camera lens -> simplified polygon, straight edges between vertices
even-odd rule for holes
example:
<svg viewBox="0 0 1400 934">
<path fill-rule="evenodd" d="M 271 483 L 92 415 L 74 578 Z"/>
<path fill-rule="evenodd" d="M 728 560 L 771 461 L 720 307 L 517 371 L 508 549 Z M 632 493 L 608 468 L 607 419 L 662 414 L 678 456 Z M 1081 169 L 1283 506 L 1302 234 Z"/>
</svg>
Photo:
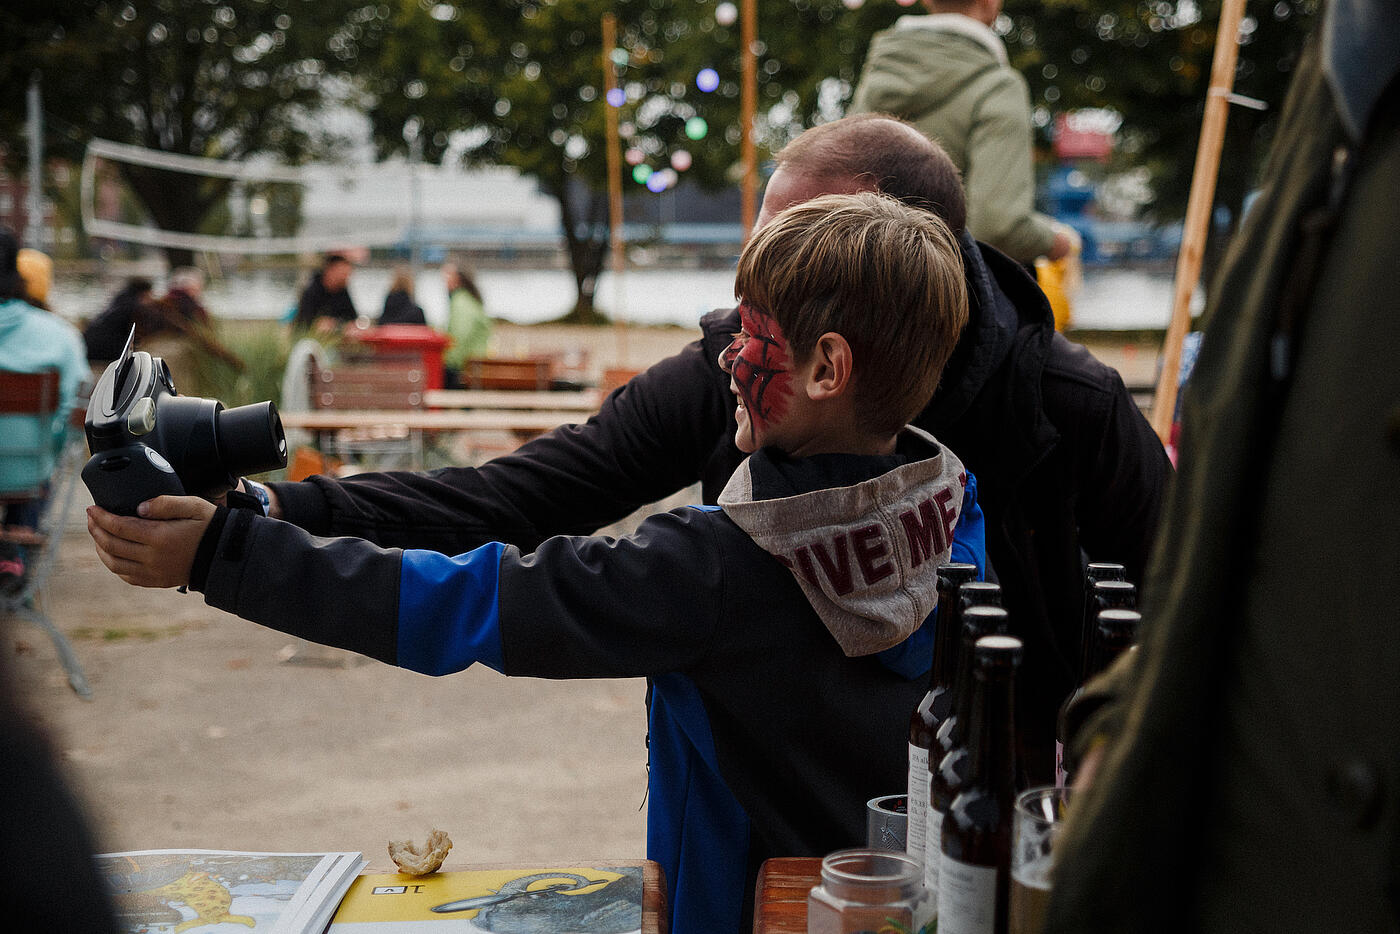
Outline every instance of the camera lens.
<svg viewBox="0 0 1400 934">
<path fill-rule="evenodd" d="M 219 410 L 216 416 L 218 444 L 224 467 L 231 476 L 239 477 L 283 467 L 287 464 L 286 442 L 280 418 L 274 404 L 269 401 Z"/>
</svg>

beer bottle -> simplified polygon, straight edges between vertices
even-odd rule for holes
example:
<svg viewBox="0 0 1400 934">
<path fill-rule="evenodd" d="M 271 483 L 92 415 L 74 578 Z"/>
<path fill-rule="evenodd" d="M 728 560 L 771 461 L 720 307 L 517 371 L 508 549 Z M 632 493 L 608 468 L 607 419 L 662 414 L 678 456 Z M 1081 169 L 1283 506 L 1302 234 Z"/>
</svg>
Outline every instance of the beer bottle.
<svg viewBox="0 0 1400 934">
<path fill-rule="evenodd" d="M 1056 786 L 1061 787 L 1065 784 L 1069 770 L 1064 763 L 1066 743 L 1070 739 L 1066 735 L 1067 711 L 1082 691 L 1084 685 L 1107 666 L 1096 665 L 1096 657 L 1099 634 L 1098 620 L 1103 611 L 1111 609 L 1133 610 L 1136 605 L 1136 586 L 1121 579 L 1098 580 L 1091 586 L 1086 605 L 1086 613 L 1092 613 L 1092 624 L 1085 629 L 1086 640 L 1081 648 L 1081 672 L 1080 683 L 1062 702 L 1057 719 L 1055 762 Z M 1111 565 L 1116 568 L 1121 565 Z"/>
<path fill-rule="evenodd" d="M 1102 581 L 1126 581 L 1126 568 L 1123 564 L 1104 562 L 1092 562 L 1086 565 L 1083 609 L 1081 619 L 1080 645 L 1081 649 L 1078 673 L 1080 684 L 1087 680 L 1086 669 L 1089 659 L 1090 644 L 1093 640 L 1098 610 L 1094 605 L 1095 585 Z"/>
<path fill-rule="evenodd" d="M 998 604 L 970 602 L 975 600 L 1000 602 L 1000 590 L 995 584 L 963 584 L 961 605 L 962 611 L 958 664 L 955 676 L 953 710 L 941 726 L 930 750 L 930 797 L 926 820 L 924 871 L 925 884 L 932 897 L 938 892 L 938 874 L 941 857 L 941 825 L 966 769 L 964 749 L 974 686 L 975 646 L 978 639 L 988 635 L 1005 633 L 1008 625 L 1006 612 Z M 945 764 L 950 771 L 944 775 Z"/>
<path fill-rule="evenodd" d="M 909 721 L 907 789 L 907 854 L 921 865 L 924 856 L 926 816 L 929 796 L 929 752 L 938 728 L 951 709 L 951 688 L 958 649 L 957 636 L 959 625 L 958 591 L 962 584 L 975 580 L 977 573 L 976 565 L 965 563 L 950 563 L 939 567 L 937 574 L 938 597 L 934 644 L 928 690 L 912 713 Z"/>
<path fill-rule="evenodd" d="M 1109 667 L 1136 642 L 1141 615 L 1133 609 L 1111 608 L 1100 612 L 1086 683 Z M 1069 783 L 1076 764 L 1069 753 L 1069 711 L 1084 689 L 1083 684 L 1066 699 L 1060 709 L 1057 726 L 1056 785 L 1062 787 Z"/>
<path fill-rule="evenodd" d="M 1013 815 L 1017 786 L 1016 741 L 1014 731 L 1014 674 L 1023 654 L 1022 643 L 1012 636 L 984 636 L 976 642 L 975 694 L 970 714 L 970 767 L 965 784 L 955 797 L 941 829 L 942 857 L 939 875 L 938 934 L 1003 934 L 1007 931 Z"/>
</svg>

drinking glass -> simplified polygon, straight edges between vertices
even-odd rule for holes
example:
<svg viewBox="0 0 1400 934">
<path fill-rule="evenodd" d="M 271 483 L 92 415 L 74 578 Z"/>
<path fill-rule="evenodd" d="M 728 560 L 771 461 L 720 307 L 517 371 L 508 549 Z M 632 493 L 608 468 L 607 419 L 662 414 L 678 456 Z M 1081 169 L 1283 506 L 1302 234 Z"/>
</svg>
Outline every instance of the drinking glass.
<svg viewBox="0 0 1400 934">
<path fill-rule="evenodd" d="M 1009 910 L 1009 934 L 1039 934 L 1043 928 L 1050 892 L 1054 842 L 1060 831 L 1071 795 L 1070 788 L 1046 787 L 1030 788 L 1017 797 L 1014 811 Z"/>
</svg>

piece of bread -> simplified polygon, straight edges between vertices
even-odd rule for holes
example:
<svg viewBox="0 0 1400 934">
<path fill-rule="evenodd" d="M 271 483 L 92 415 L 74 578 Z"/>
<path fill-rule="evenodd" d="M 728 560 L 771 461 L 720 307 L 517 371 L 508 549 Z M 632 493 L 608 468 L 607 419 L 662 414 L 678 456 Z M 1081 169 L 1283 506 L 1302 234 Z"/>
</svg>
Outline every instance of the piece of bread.
<svg viewBox="0 0 1400 934">
<path fill-rule="evenodd" d="M 420 848 L 411 840 L 391 841 L 388 845 L 388 854 L 401 873 L 412 875 L 426 875 L 437 871 L 441 866 L 452 846 L 452 842 L 446 832 L 435 828 L 430 834 L 425 844 Z"/>
</svg>

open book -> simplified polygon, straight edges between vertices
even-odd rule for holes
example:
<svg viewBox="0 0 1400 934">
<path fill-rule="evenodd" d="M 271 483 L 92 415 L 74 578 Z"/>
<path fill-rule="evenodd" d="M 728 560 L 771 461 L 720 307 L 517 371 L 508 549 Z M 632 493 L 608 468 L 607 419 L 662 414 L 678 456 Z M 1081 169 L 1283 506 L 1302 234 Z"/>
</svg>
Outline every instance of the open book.
<svg viewBox="0 0 1400 934">
<path fill-rule="evenodd" d="M 205 850 L 150 850 L 98 855 L 95 859 L 112 892 L 120 929 L 131 934 L 183 934 L 204 929 L 231 930 L 220 925 L 233 924 L 259 934 L 320 934 L 365 863 L 360 853 L 272 853 Z"/>
<path fill-rule="evenodd" d="M 477 931 L 495 934 L 528 931 L 586 934 L 645 934 L 659 929 L 657 915 L 664 915 L 661 882 L 652 874 L 652 904 L 647 903 L 647 871 L 640 863 L 627 866 L 544 867 L 450 871 L 415 877 L 397 874 L 363 875 L 355 881 L 334 918 L 328 934 L 470 934 Z"/>
</svg>

